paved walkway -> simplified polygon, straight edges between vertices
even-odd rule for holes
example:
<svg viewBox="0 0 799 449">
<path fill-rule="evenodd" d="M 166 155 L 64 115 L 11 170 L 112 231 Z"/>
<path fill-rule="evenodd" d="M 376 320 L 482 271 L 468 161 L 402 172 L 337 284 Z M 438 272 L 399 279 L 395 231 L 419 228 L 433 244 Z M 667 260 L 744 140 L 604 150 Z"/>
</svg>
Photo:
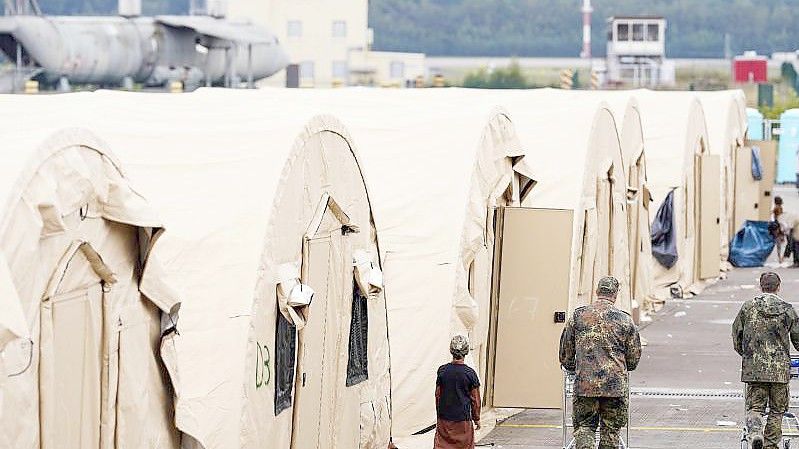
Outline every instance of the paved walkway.
<svg viewBox="0 0 799 449">
<path fill-rule="evenodd" d="M 756 293 L 757 279 L 763 268 L 753 269 L 736 269 L 728 273 L 727 279 L 720 281 L 695 298 L 684 300 L 672 300 L 654 317 L 653 321 L 642 326 L 642 335 L 649 341 L 638 370 L 631 377 L 633 395 L 631 399 L 632 415 L 629 443 L 631 448 L 739 448 L 739 426 L 743 416 L 742 385 L 739 381 L 740 359 L 731 347 L 730 327 L 742 303 Z M 486 437 L 481 440 L 480 445 L 511 449 L 533 449 L 562 447 L 561 411 L 526 410 L 501 423 Z M 776 268 L 776 262 L 769 262 L 770 268 L 778 271 L 783 278 L 783 296 L 799 308 L 799 269 Z M 788 211 L 799 211 L 799 197 L 794 189 L 781 189 L 778 193 L 785 198 Z M 793 393 L 799 393 L 798 384 Z M 798 437 L 795 446 L 799 447 Z"/>
</svg>

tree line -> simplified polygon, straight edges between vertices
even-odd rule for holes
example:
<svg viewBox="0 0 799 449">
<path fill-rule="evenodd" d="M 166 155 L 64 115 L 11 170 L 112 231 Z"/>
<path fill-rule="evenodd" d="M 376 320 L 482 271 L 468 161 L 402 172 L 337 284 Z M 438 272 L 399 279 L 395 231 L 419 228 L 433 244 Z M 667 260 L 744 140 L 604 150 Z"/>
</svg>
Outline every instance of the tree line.
<svg viewBox="0 0 799 449">
<path fill-rule="evenodd" d="M 370 0 L 370 25 L 375 31 L 375 48 L 382 50 L 424 52 L 431 55 L 464 56 L 577 56 L 581 48 L 582 34 L 581 0 Z M 606 38 L 606 19 L 613 15 L 662 15 L 668 19 L 667 38 L 667 52 L 670 57 L 695 58 L 724 56 L 726 34 L 730 35 L 730 48 L 735 55 L 749 49 L 765 55 L 775 51 L 790 51 L 799 48 L 799 3 L 793 0 L 628 0 L 595 0 L 592 28 L 592 51 L 595 56 L 604 55 Z"/>
<path fill-rule="evenodd" d="M 381 50 L 424 52 L 431 55 L 471 56 L 578 56 L 581 46 L 581 0 L 369 0 L 369 21 L 375 32 L 375 48 Z M 604 55 L 606 18 L 613 15 L 663 15 L 669 20 L 667 32 L 667 50 L 670 57 L 723 57 L 725 48 L 725 35 L 729 34 L 732 51 L 737 54 L 745 50 L 755 50 L 763 54 L 796 49 L 799 45 L 799 2 L 790 0 L 595 0 L 592 28 L 593 55 Z M 84 14 L 109 15 L 117 12 L 117 0 L 38 0 L 44 13 L 61 15 Z M 188 10 L 189 0 L 142 0 L 143 14 L 185 14 Z"/>
</svg>

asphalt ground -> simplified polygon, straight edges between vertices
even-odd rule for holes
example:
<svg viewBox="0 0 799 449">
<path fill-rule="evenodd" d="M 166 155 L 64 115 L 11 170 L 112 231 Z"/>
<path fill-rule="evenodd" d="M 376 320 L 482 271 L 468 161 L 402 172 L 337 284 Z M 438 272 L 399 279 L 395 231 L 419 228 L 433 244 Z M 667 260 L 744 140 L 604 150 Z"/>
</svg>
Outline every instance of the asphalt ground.
<svg viewBox="0 0 799 449">
<path fill-rule="evenodd" d="M 725 277 L 694 298 L 682 300 L 671 300 L 648 322 L 641 325 L 641 334 L 648 342 L 638 369 L 631 376 L 631 420 L 628 447 L 644 449 L 667 448 L 740 448 L 740 426 L 743 419 L 742 385 L 740 381 L 740 359 L 732 348 L 731 325 L 742 303 L 756 294 L 758 276 L 766 268 L 779 272 L 783 280 L 782 297 L 799 308 L 799 269 L 779 266 L 773 256 L 764 268 L 730 270 Z M 514 449 L 558 448 L 563 446 L 562 416 L 560 410 L 525 410 L 497 424 L 496 428 L 480 441 L 479 446 Z M 799 213 L 799 196 L 793 187 L 778 188 L 776 193 L 785 199 L 786 211 Z M 793 381 L 792 394 L 799 394 L 799 382 Z M 798 436 L 793 446 L 799 447 Z"/>
</svg>

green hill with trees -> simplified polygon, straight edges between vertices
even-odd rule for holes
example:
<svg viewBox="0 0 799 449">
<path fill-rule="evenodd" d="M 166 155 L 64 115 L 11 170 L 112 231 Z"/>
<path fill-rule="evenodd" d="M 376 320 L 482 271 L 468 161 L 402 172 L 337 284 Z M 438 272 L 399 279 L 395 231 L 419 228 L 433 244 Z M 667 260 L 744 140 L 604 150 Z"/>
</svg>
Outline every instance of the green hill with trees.
<svg viewBox="0 0 799 449">
<path fill-rule="evenodd" d="M 581 46 L 581 0 L 370 0 L 370 24 L 375 32 L 374 48 L 382 50 L 425 52 L 431 55 L 464 56 L 578 56 Z M 633 15 L 644 14 L 665 16 L 669 20 L 667 52 L 671 58 L 724 57 L 725 34 L 730 34 L 732 52 L 737 54 L 745 50 L 755 50 L 762 54 L 799 49 L 799 1 L 793 0 L 594 0 L 593 29 L 592 38 L 594 55 L 603 55 L 606 29 L 605 19 L 613 15 Z"/>
</svg>

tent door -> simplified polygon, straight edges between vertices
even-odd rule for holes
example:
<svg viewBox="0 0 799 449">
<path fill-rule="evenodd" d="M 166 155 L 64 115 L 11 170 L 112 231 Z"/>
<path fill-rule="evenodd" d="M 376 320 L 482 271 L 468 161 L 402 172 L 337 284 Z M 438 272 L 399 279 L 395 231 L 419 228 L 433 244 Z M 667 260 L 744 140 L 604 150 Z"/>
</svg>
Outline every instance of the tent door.
<svg viewBox="0 0 799 449">
<path fill-rule="evenodd" d="M 336 423 L 336 404 L 329 399 L 335 398 L 339 380 L 338 354 L 341 322 L 340 318 L 342 298 L 352 296 L 349 285 L 343 284 L 344 261 L 348 255 L 345 249 L 341 228 L 336 228 L 327 235 L 307 240 L 303 268 L 303 282 L 312 287 L 315 292 L 308 314 L 307 325 L 299 332 L 298 369 L 295 388 L 296 394 L 292 440 L 292 449 L 310 449 L 330 447 L 334 439 Z"/>
<path fill-rule="evenodd" d="M 102 339 L 103 332 L 102 289 L 98 283 L 91 287 L 58 295 L 52 298 L 43 310 L 48 316 L 42 318 L 43 332 L 51 332 L 49 364 L 52 370 L 47 377 L 52 381 L 51 397 L 43 397 L 42 401 L 52 401 L 53 421 L 47 420 L 42 422 L 43 436 L 49 434 L 57 447 L 81 449 L 99 449 L 100 439 L 101 407 Z"/>
<path fill-rule="evenodd" d="M 90 262 L 85 256 L 89 254 L 99 256 L 85 243 L 75 242 L 66 253 L 41 304 L 40 348 L 41 434 L 43 449 L 69 448 L 74 449 L 97 449 L 101 447 L 101 421 L 111 417 L 104 416 L 104 410 L 114 410 L 106 403 L 113 400 L 103 390 L 111 386 L 103 380 L 108 377 L 104 341 L 109 312 L 104 284 L 99 277 L 113 276 L 108 268 L 97 258 Z M 67 278 L 69 286 L 63 288 L 62 281 Z"/>
<path fill-rule="evenodd" d="M 735 183 L 734 210 L 734 219 L 730 231 L 730 238 L 733 238 L 736 232 L 743 227 L 745 220 L 758 220 L 759 183 L 752 175 L 752 149 L 749 147 L 736 147 Z"/>
<path fill-rule="evenodd" d="M 766 221 L 771 220 L 771 213 L 773 198 L 772 191 L 776 176 L 777 143 L 774 141 L 747 141 L 747 147 L 758 147 L 760 150 L 762 169 L 762 178 L 759 182 L 759 193 L 758 210 L 759 220 Z"/>
<path fill-rule="evenodd" d="M 720 241 L 720 183 L 719 178 L 721 171 L 720 155 L 703 155 L 697 158 L 699 169 L 699 206 L 697 211 L 699 223 L 699 279 L 717 278 L 720 271 L 720 257 L 721 252 Z"/>
<path fill-rule="evenodd" d="M 521 208 L 503 208 L 501 234 L 497 240 L 501 248 L 499 270 L 495 270 L 495 276 L 499 276 L 498 286 L 495 355 L 493 385 L 493 403 L 494 407 L 561 408 L 562 376 L 558 361 L 558 344 L 569 303 L 569 291 L 572 259 L 573 211 L 565 210 Z"/>
<path fill-rule="evenodd" d="M 342 388 L 345 382 L 339 362 L 342 345 L 343 307 L 351 307 L 352 289 L 351 248 L 345 235 L 350 232 L 357 232 L 357 226 L 351 223 L 348 216 L 328 194 L 324 194 L 309 226 L 303 244 L 302 281 L 316 292 L 308 309 L 306 326 L 298 334 L 298 364 L 295 382 L 295 395 L 291 449 L 319 449 L 333 446 L 338 425 L 336 413 L 340 412 L 337 402 L 337 389 Z"/>
<path fill-rule="evenodd" d="M 298 357 L 299 362 L 296 383 L 296 396 L 292 443 L 294 449 L 312 449 L 320 447 L 320 417 L 323 404 L 323 380 L 325 363 L 324 359 L 328 309 L 327 285 L 329 280 L 329 271 L 331 246 L 330 237 L 308 240 L 308 279 L 304 282 L 316 290 L 309 311 L 307 325 L 300 331 Z"/>
</svg>

